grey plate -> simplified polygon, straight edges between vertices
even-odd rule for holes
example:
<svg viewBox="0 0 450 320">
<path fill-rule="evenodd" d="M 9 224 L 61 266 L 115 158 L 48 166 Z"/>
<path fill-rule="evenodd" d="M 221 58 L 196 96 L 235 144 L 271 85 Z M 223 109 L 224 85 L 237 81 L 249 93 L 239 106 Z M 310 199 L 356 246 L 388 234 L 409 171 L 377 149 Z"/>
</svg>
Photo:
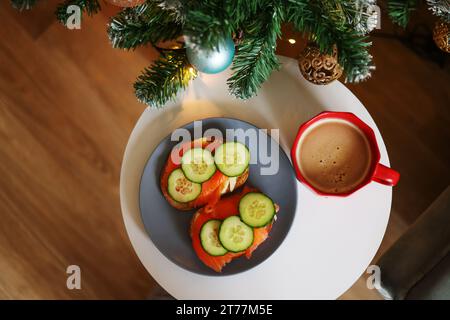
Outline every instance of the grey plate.
<svg viewBox="0 0 450 320">
<path fill-rule="evenodd" d="M 140 207 L 143 223 L 152 241 L 162 254 L 179 266 L 185 269 L 199 274 L 221 276 L 234 274 L 251 269 L 265 260 L 279 247 L 285 238 L 292 224 L 297 204 L 296 179 L 290 161 L 284 152 L 272 138 L 267 139 L 267 149 L 270 155 L 271 145 L 279 149 L 279 169 L 276 175 L 261 175 L 260 168 L 268 166 L 262 164 L 262 160 L 250 165 L 250 172 L 247 184 L 257 188 L 272 198 L 281 207 L 268 239 L 255 250 L 250 261 L 244 257 L 237 258 L 224 267 L 221 273 L 217 273 L 205 266 L 197 257 L 192 247 L 189 232 L 190 221 L 195 210 L 188 212 L 182 212 L 170 206 L 163 196 L 161 191 L 159 182 L 161 171 L 171 150 L 179 142 L 171 140 L 170 135 L 161 141 L 150 157 L 144 169 L 140 186 Z M 251 128 L 258 129 L 253 125 L 243 121 L 227 118 L 210 118 L 202 120 L 202 131 L 212 128 L 218 129 L 225 135 L 226 128 L 235 129 L 240 128 L 246 130 Z M 183 126 L 193 134 L 194 122 Z M 249 148 L 253 159 L 257 159 L 253 157 L 254 148 Z M 241 141 L 248 145 L 248 141 Z"/>
</svg>

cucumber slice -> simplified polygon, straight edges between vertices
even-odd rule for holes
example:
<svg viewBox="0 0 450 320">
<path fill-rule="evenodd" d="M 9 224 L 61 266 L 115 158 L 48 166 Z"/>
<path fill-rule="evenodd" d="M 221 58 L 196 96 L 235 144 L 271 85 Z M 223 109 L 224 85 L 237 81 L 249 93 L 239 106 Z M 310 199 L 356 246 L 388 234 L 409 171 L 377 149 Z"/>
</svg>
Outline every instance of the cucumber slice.
<svg viewBox="0 0 450 320">
<path fill-rule="evenodd" d="M 253 229 L 241 221 L 241 219 L 237 216 L 232 216 L 225 219 L 220 226 L 219 233 L 219 239 L 223 247 L 228 250 L 232 252 L 240 252 L 245 250 L 251 246 L 253 242 Z"/>
<path fill-rule="evenodd" d="M 201 244 L 203 248 L 209 255 L 216 256 L 221 256 L 229 252 L 221 244 L 218 238 L 219 229 L 222 222 L 219 220 L 210 220 L 203 224 L 200 232 L 200 236 Z"/>
<path fill-rule="evenodd" d="M 256 228 L 265 226 L 272 222 L 276 211 L 275 206 L 271 198 L 261 193 L 251 192 L 242 197 L 239 203 L 239 210 L 240 216 L 243 222 L 252 227 Z"/>
<path fill-rule="evenodd" d="M 235 142 L 228 142 L 221 145 L 216 149 L 214 159 L 217 167 L 221 172 L 227 176 L 232 177 L 239 176 L 246 170 L 249 165 L 250 159 L 250 155 L 249 151 L 246 146 L 241 143 Z"/>
<path fill-rule="evenodd" d="M 181 169 L 176 169 L 172 172 L 171 172 L 168 178 L 168 193 L 175 201 L 183 203 L 189 202 L 197 198 L 200 194 L 202 189 L 200 184 L 190 181 L 186 178 Z"/>
<path fill-rule="evenodd" d="M 187 151 L 183 156 L 181 160 L 181 167 L 186 177 L 191 181 L 196 183 L 200 183 L 204 182 L 208 180 L 215 174 L 216 168 L 213 157 L 210 151 L 200 148 L 194 148 Z"/>
</svg>

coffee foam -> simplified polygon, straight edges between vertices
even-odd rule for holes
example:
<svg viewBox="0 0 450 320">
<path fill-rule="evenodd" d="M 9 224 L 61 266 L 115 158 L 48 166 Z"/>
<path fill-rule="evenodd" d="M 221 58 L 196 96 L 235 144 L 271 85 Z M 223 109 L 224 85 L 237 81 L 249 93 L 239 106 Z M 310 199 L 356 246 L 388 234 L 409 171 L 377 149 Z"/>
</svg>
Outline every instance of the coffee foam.
<svg viewBox="0 0 450 320">
<path fill-rule="evenodd" d="M 340 119 L 323 119 L 310 126 L 303 134 L 299 142 L 299 146 L 296 151 L 297 163 L 299 163 L 299 169 L 306 180 L 317 189 L 327 193 L 346 193 L 356 188 L 366 177 L 370 168 L 371 160 L 371 151 L 369 143 L 363 132 L 356 126 L 350 122 Z"/>
</svg>

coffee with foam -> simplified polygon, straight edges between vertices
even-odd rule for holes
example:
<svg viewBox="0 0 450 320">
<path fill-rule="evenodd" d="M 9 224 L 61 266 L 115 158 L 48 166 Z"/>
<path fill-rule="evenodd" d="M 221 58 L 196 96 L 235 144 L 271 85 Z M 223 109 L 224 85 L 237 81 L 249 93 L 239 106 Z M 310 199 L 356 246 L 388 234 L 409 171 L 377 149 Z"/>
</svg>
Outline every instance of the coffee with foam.
<svg viewBox="0 0 450 320">
<path fill-rule="evenodd" d="M 303 134 L 299 142 L 299 147 L 296 155 L 300 170 L 304 178 L 315 188 L 323 192 L 336 194 L 349 192 L 353 190 L 364 181 L 370 170 L 372 157 L 369 143 L 363 132 L 355 125 L 347 121 L 340 119 L 323 119 L 310 126 Z"/>
</svg>

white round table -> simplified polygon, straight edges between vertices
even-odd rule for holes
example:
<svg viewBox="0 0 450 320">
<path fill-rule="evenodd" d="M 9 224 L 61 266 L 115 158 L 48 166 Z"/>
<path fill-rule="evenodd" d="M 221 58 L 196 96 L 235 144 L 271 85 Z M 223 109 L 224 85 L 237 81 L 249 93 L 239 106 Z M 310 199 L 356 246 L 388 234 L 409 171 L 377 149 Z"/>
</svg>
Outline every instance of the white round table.
<svg viewBox="0 0 450 320">
<path fill-rule="evenodd" d="M 144 166 L 152 151 L 164 137 L 180 126 L 195 120 L 215 116 L 233 117 L 247 121 L 261 128 L 280 128 L 280 145 L 288 154 L 300 124 L 324 110 L 344 111 L 353 112 L 375 130 L 381 153 L 381 163 L 389 165 L 388 155 L 382 138 L 372 118 L 358 99 L 343 85 L 338 81 L 326 86 L 317 86 L 309 83 L 300 75 L 296 60 L 280 57 L 283 66 L 280 71 L 274 72 L 255 98 L 244 101 L 238 100 L 228 94 L 226 80 L 230 74 L 229 70 L 217 75 L 200 75 L 176 101 L 159 110 L 147 108 L 138 121 L 131 135 L 126 148 L 121 170 L 120 189 L 121 208 L 126 229 L 134 249 L 142 263 L 154 279 L 168 292 L 177 299 L 335 299 L 351 287 L 366 269 L 378 249 L 384 235 L 390 215 L 392 188 L 372 183 L 347 198 L 321 197 L 314 194 L 301 183 L 297 183 L 298 205 L 292 227 L 287 237 L 275 253 L 258 266 L 243 273 L 229 276 L 204 276 L 187 271 L 167 259 L 153 244 L 142 223 L 139 208 L 139 185 Z"/>
</svg>

